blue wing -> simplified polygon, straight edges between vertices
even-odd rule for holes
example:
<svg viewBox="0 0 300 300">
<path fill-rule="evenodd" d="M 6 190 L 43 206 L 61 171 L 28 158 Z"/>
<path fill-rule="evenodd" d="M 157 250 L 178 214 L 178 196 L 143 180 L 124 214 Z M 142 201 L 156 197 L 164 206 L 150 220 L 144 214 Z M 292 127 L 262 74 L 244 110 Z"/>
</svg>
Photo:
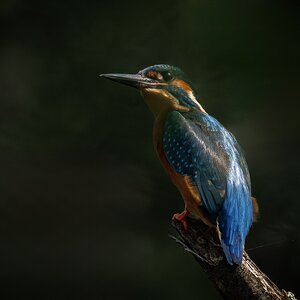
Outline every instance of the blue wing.
<svg viewBox="0 0 300 300">
<path fill-rule="evenodd" d="M 232 134 L 227 131 L 217 120 L 205 113 L 199 111 L 185 112 L 172 111 L 167 116 L 164 127 L 163 144 L 165 154 L 172 167 L 180 174 L 189 176 L 191 181 L 196 187 L 200 195 L 204 206 L 211 215 L 217 216 L 219 226 L 221 233 L 221 243 L 227 259 L 230 264 L 235 263 L 241 264 L 245 239 L 251 225 L 253 217 L 251 195 L 250 178 L 246 162 L 238 144 Z"/>
</svg>

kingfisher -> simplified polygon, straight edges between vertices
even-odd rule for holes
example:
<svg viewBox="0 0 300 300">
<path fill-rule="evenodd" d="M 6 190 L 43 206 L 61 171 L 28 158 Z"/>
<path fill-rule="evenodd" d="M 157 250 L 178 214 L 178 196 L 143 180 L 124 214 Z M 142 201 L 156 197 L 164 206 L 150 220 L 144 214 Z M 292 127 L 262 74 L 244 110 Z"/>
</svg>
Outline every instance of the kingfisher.
<svg viewBox="0 0 300 300">
<path fill-rule="evenodd" d="M 222 124 L 204 110 L 197 98 L 191 83 L 179 68 L 164 64 L 158 64 L 144 69 L 135 74 L 103 74 L 99 76 L 139 89 L 154 117 L 153 140 L 154 146 L 161 163 L 172 181 L 181 194 L 185 204 L 183 212 L 174 214 L 173 218 L 181 222 L 185 230 L 188 230 L 186 218 L 190 214 L 203 221 L 207 226 L 216 228 L 220 238 L 220 242 L 229 265 L 241 264 L 246 236 L 258 213 L 258 206 L 255 198 L 251 197 L 251 188 L 250 177 L 246 161 L 242 150 L 235 138 Z"/>
</svg>

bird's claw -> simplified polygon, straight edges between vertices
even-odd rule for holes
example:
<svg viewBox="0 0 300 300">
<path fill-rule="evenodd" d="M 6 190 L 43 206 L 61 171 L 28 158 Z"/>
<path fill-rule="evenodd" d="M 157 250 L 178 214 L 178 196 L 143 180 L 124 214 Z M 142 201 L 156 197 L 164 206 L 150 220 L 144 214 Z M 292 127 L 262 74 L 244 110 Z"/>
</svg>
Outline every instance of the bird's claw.
<svg viewBox="0 0 300 300">
<path fill-rule="evenodd" d="M 186 231 L 188 230 L 188 225 L 186 219 L 186 218 L 189 214 L 190 213 L 186 210 L 185 210 L 181 213 L 177 213 L 173 215 L 172 219 L 175 220 L 179 221 L 183 226 L 185 232 Z"/>
</svg>

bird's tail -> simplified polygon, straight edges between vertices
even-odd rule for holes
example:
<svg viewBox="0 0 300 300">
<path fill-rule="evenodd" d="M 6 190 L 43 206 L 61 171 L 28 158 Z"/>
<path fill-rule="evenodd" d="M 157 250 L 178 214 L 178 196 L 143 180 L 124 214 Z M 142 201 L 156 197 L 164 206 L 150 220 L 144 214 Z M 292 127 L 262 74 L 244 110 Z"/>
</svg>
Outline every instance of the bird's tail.
<svg viewBox="0 0 300 300">
<path fill-rule="evenodd" d="M 224 241 L 221 238 L 221 245 L 222 247 L 227 260 L 230 265 L 233 265 L 234 263 L 239 265 L 242 262 L 244 245 L 244 241 L 240 241 L 240 242 L 233 245 L 226 245 Z"/>
<path fill-rule="evenodd" d="M 242 185 L 227 185 L 227 196 L 223 204 L 223 206 L 218 216 L 218 223 L 221 234 L 221 245 L 224 251 L 226 257 L 229 264 L 241 264 L 242 261 L 245 239 L 253 220 L 253 209 L 250 194 L 246 188 Z"/>
</svg>

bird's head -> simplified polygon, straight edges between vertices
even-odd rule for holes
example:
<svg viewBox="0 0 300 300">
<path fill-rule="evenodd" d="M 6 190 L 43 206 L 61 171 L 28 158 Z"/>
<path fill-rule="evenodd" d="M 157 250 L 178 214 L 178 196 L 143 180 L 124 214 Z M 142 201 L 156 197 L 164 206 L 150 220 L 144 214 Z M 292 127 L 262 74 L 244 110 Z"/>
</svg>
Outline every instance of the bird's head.
<svg viewBox="0 0 300 300">
<path fill-rule="evenodd" d="M 101 76 L 120 83 L 134 87 L 140 90 L 142 94 L 154 115 L 158 115 L 163 110 L 173 109 L 186 110 L 197 109 L 203 111 L 203 109 L 196 99 L 194 92 L 186 76 L 179 68 L 163 64 L 151 66 L 140 71 L 136 74 L 102 74 Z"/>
</svg>

